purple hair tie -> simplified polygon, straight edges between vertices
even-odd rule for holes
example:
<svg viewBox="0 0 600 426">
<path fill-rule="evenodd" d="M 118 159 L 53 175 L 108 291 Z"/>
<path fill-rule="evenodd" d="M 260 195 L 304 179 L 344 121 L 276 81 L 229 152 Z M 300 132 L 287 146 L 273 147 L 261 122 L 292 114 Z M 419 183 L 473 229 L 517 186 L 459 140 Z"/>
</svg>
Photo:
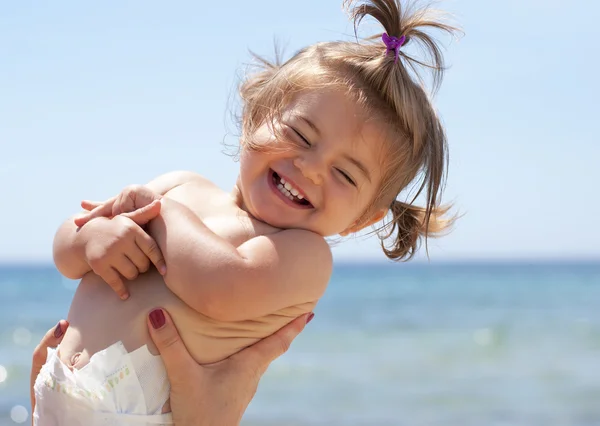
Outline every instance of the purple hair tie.
<svg viewBox="0 0 600 426">
<path fill-rule="evenodd" d="M 400 49 L 406 41 L 406 37 L 404 35 L 399 38 L 398 37 L 390 36 L 386 33 L 382 33 L 382 39 L 386 47 L 386 54 L 387 56 L 390 52 L 394 52 L 394 56 L 395 58 L 394 63 L 397 63 L 399 57 L 399 53 Z"/>
</svg>

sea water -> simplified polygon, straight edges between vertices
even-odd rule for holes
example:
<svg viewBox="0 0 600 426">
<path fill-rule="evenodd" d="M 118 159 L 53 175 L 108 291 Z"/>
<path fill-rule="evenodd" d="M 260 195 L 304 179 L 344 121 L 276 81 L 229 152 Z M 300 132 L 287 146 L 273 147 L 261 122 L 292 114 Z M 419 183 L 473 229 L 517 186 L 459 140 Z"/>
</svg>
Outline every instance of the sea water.
<svg viewBox="0 0 600 426">
<path fill-rule="evenodd" d="M 326 295 L 317 306 L 315 318 L 293 344 L 289 352 L 272 364 L 244 418 L 243 426 L 369 425 L 518 426 L 600 426 L 600 263 L 487 263 L 427 264 L 337 264 Z M 29 377 L 31 353 L 45 331 L 66 316 L 77 282 L 62 278 L 52 266 L 0 266 L 0 426 L 29 422 Z"/>
</svg>

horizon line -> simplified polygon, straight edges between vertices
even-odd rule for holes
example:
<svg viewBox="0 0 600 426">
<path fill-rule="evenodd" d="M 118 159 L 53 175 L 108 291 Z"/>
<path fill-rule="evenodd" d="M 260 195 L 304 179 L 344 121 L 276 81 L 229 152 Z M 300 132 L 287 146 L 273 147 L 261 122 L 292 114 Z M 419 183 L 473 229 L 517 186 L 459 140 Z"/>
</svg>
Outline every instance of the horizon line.
<svg viewBox="0 0 600 426">
<path fill-rule="evenodd" d="M 413 259 L 409 261 L 395 261 L 388 259 L 377 259 L 369 258 L 360 260 L 355 258 L 346 258 L 334 261 L 334 266 L 372 265 L 389 266 L 395 265 L 412 266 L 410 265 L 419 266 L 431 265 L 429 266 L 476 264 L 484 265 L 521 264 L 551 264 L 549 263 L 568 265 L 600 265 L 600 257 L 584 256 L 570 257 L 531 257 L 509 257 L 449 258 L 437 260 L 417 259 Z M 54 263 L 48 260 L 0 259 L 0 267 L 55 267 Z"/>
</svg>

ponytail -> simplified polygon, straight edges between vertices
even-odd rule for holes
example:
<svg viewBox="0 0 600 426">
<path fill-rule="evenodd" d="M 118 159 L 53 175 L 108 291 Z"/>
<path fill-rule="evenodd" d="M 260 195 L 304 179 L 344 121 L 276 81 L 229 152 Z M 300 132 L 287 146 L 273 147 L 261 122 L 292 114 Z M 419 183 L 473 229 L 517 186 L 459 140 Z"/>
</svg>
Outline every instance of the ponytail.
<svg viewBox="0 0 600 426">
<path fill-rule="evenodd" d="M 449 211 L 449 207 L 437 207 L 428 212 L 425 208 L 420 207 L 394 200 L 390 207 L 391 221 L 383 226 L 379 231 L 382 249 L 387 257 L 393 260 L 410 260 L 419 248 L 422 238 L 434 237 L 439 236 L 441 232 L 448 228 L 451 221 L 442 217 Z M 391 241 L 391 244 L 386 245 L 386 241 Z"/>
</svg>

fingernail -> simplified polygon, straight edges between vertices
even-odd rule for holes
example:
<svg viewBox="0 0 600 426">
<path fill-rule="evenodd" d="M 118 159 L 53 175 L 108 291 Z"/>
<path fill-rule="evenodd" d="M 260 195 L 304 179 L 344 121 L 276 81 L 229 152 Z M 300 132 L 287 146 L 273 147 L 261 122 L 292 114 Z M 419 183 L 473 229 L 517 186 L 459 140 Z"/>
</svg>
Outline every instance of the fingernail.
<svg viewBox="0 0 600 426">
<path fill-rule="evenodd" d="M 307 324 L 313 319 L 315 314 L 311 312 L 308 316 L 306 320 L 306 324 Z"/>
<path fill-rule="evenodd" d="M 166 271 L 166 265 L 161 265 L 159 271 L 161 275 L 165 275 Z"/>
<path fill-rule="evenodd" d="M 129 294 L 127 293 L 124 294 L 120 296 L 121 300 L 127 300 L 129 298 Z"/>
<path fill-rule="evenodd" d="M 56 338 L 60 338 L 63 334 L 63 330 L 62 330 L 60 322 L 59 322 L 56 327 L 54 331 L 54 337 Z"/>
<path fill-rule="evenodd" d="M 149 315 L 150 321 L 154 329 L 158 329 L 165 325 L 165 317 L 163 312 L 162 309 L 154 309 Z"/>
</svg>

